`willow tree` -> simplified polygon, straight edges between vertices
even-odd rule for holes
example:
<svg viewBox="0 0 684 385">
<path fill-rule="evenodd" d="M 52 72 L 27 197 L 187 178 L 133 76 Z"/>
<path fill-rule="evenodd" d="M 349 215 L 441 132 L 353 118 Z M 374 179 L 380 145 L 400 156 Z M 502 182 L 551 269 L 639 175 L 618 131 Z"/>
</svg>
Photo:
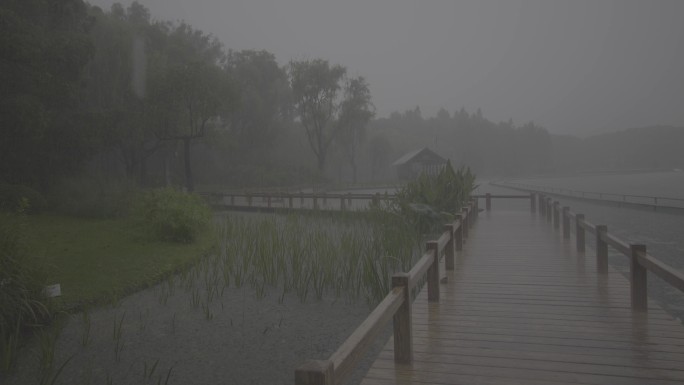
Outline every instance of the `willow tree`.
<svg viewBox="0 0 684 385">
<path fill-rule="evenodd" d="M 334 123 L 341 104 L 338 95 L 347 69 L 339 65 L 331 66 L 327 60 L 317 59 L 303 61 L 294 61 L 290 63 L 290 79 L 295 109 L 306 132 L 308 142 L 317 159 L 318 170 L 321 174 L 325 171 L 326 159 L 331 145 L 340 126 Z"/>
</svg>

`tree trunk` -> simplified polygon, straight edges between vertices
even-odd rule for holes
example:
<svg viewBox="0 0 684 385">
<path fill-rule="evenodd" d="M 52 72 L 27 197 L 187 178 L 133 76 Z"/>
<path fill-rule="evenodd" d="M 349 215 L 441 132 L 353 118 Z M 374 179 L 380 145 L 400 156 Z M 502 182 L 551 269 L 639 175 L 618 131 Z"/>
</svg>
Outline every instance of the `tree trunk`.
<svg viewBox="0 0 684 385">
<path fill-rule="evenodd" d="M 351 163 L 353 175 L 353 183 L 356 184 L 357 182 L 357 166 L 355 162 L 353 160 Z"/>
<path fill-rule="evenodd" d="M 318 165 L 318 169 L 322 177 L 324 175 L 325 171 L 325 161 L 326 161 L 325 157 L 325 153 L 322 151 L 321 150 L 317 156 Z"/>
<path fill-rule="evenodd" d="M 182 139 L 184 144 L 184 154 L 185 176 L 186 186 L 187 192 L 194 192 L 194 185 L 191 168 L 190 157 L 190 150 L 191 138 L 187 137 Z"/>
<path fill-rule="evenodd" d="M 140 186 L 145 187 L 147 187 L 148 183 L 147 182 L 147 157 L 143 156 L 140 160 L 139 167 L 139 182 Z"/>
</svg>

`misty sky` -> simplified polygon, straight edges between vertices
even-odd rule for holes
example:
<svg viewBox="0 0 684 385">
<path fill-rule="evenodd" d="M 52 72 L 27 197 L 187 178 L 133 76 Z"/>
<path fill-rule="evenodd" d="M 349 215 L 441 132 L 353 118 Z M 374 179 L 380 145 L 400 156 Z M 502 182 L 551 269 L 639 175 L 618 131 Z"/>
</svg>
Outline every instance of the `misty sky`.
<svg viewBox="0 0 684 385">
<path fill-rule="evenodd" d="M 479 106 L 488 119 L 496 121 L 512 119 L 518 125 L 531 120 L 552 132 L 585 134 L 658 124 L 684 125 L 684 1 L 573 0 L 569 1 L 535 0 L 468 1 L 338 0 L 138 0 L 150 10 L 154 19 L 184 20 L 194 27 L 217 36 L 229 50 L 260 49 L 271 51 L 284 66 L 289 60 L 322 58 L 347 67 L 351 75 L 362 75 L 368 80 L 379 117 L 419 106 L 424 117 L 433 116 L 441 106 L 452 112 L 462 107 L 473 113 Z M 108 10 L 112 0 L 88 0 Z M 119 1 L 127 7 L 131 0 Z"/>
</svg>

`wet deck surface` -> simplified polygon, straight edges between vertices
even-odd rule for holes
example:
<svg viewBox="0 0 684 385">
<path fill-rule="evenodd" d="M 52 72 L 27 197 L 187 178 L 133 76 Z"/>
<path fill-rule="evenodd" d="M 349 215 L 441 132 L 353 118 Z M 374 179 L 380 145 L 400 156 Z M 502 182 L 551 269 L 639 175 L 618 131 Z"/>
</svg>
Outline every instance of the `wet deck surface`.
<svg viewBox="0 0 684 385">
<path fill-rule="evenodd" d="M 635 313 L 630 310 L 629 283 L 623 275 L 612 269 L 606 274 L 597 274 L 593 249 L 588 246 L 586 256 L 575 252 L 574 237 L 566 241 L 545 219 L 523 210 L 493 211 L 481 214 L 462 252 L 457 255 L 455 271 L 441 272 L 448 277 L 448 282 L 441 285 L 440 303 L 428 303 L 426 289 L 417 297 L 413 306 L 414 362 L 410 365 L 395 364 L 393 360 L 393 341 L 389 341 L 361 384 L 551 384 L 684 384 L 684 327 L 651 301 L 648 313 Z"/>
</svg>

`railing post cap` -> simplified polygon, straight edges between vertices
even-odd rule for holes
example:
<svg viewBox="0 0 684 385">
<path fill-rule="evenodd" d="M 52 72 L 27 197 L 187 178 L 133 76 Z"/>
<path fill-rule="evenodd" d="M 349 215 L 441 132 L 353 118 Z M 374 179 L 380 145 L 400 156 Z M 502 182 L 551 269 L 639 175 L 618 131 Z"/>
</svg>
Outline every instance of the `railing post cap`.
<svg viewBox="0 0 684 385">
<path fill-rule="evenodd" d="M 402 272 L 398 273 L 396 273 L 392 275 L 391 279 L 391 283 L 393 288 L 398 287 L 408 287 L 409 286 L 410 274 Z"/>
<path fill-rule="evenodd" d="M 329 360 L 307 360 L 295 370 L 295 385 L 334 385 L 334 371 L 333 362 Z"/>
</svg>

